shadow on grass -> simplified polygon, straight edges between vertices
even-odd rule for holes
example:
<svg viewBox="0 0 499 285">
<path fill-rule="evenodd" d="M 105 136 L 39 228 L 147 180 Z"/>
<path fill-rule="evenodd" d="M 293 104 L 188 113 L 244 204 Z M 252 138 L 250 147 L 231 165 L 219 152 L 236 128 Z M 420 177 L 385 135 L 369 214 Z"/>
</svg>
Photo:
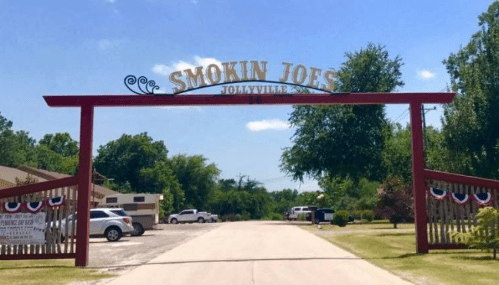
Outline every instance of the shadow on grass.
<svg viewBox="0 0 499 285">
<path fill-rule="evenodd" d="M 392 236 L 396 237 L 405 236 L 414 236 L 414 233 L 412 232 L 408 232 L 410 233 L 385 233 L 377 234 L 377 233 L 374 235 L 379 236 Z"/>
<path fill-rule="evenodd" d="M 499 262 L 499 259 L 492 259 L 494 258 L 490 255 L 491 256 L 473 256 L 466 255 L 462 256 L 458 256 L 452 257 L 453 259 L 464 260 L 482 261 L 492 261 Z M 492 254 L 491 252 L 490 254 Z"/>
<path fill-rule="evenodd" d="M 71 269 L 75 268 L 75 266 L 71 266 L 55 265 L 50 265 L 30 266 L 26 266 L 20 265 L 18 266 L 4 267 L 0 267 L 0 271 L 5 270 L 12 270 L 19 269 L 28 270 L 33 269 L 31 270 L 50 269 Z"/>
</svg>

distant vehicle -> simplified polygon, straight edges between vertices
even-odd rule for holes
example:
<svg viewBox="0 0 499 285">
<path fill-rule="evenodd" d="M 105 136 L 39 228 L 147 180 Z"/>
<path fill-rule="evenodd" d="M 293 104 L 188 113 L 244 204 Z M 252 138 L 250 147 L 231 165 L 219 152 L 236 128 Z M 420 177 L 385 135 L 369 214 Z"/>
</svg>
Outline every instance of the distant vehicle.
<svg viewBox="0 0 499 285">
<path fill-rule="evenodd" d="M 131 236 L 140 236 L 147 230 L 152 230 L 155 225 L 159 223 L 159 205 L 161 200 L 163 200 L 163 195 L 159 194 L 117 194 L 106 196 L 104 200 L 105 202 L 98 205 L 98 208 L 123 208 L 132 217 L 134 230 Z"/>
<path fill-rule="evenodd" d="M 293 207 L 290 211 L 288 216 L 288 220 L 295 220 L 297 219 L 299 214 L 304 214 L 311 213 L 310 208 L 309 210 L 308 206 L 296 206 L 298 207 Z"/>
<path fill-rule="evenodd" d="M 187 209 L 182 211 L 178 214 L 171 214 L 168 218 L 168 222 L 172 224 L 182 223 L 189 222 L 194 222 L 203 223 L 207 221 L 212 221 L 212 217 L 213 218 L 211 214 L 206 212 L 199 212 L 195 209 Z M 217 217 L 215 219 L 219 217 L 217 215 Z"/>
<path fill-rule="evenodd" d="M 108 241 L 113 242 L 120 240 L 122 236 L 127 235 L 132 233 L 134 229 L 132 225 L 132 219 L 122 208 L 103 208 L 99 209 L 90 209 L 90 237 L 106 237 Z M 61 225 L 61 233 L 63 238 L 65 238 L 66 229 L 66 224 L 65 220 L 62 220 Z M 75 214 L 68 217 L 68 221 L 70 221 L 77 218 L 76 212 Z M 73 236 L 72 228 L 68 227 L 68 236 Z"/>
<path fill-rule="evenodd" d="M 332 223 L 333 219 L 334 211 L 335 210 L 327 208 L 323 208 L 315 211 L 314 224 L 318 224 L 322 222 L 328 222 Z"/>
</svg>

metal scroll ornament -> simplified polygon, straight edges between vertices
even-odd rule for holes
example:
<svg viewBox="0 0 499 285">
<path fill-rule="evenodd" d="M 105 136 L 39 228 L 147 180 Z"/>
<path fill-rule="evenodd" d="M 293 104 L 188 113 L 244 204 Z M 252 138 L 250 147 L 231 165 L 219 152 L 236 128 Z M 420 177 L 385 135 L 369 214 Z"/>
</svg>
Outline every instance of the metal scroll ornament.
<svg viewBox="0 0 499 285">
<path fill-rule="evenodd" d="M 131 91 L 136 94 L 141 95 L 154 95 L 154 90 L 158 90 L 160 87 L 156 85 L 155 81 L 153 80 L 148 80 L 145 76 L 141 76 L 137 79 L 138 78 L 133 75 L 129 75 L 125 77 L 124 82 L 125 86 Z"/>
</svg>

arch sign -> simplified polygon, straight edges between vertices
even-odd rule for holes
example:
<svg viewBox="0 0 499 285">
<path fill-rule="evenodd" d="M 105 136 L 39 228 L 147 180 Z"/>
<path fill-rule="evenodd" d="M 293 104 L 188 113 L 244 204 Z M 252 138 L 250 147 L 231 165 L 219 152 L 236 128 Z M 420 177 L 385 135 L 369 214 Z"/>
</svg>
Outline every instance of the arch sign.
<svg viewBox="0 0 499 285">
<path fill-rule="evenodd" d="M 334 93 L 334 81 L 338 74 L 333 71 L 284 62 L 280 64 L 281 68 L 280 76 L 275 80 L 267 80 L 268 61 L 225 61 L 220 65 L 212 64 L 205 67 L 200 66 L 190 69 L 172 72 L 168 77 L 173 86 L 173 93 L 155 93 L 160 89 L 153 80 L 149 80 L 143 76 L 137 78 L 131 75 L 125 77 L 125 86 L 136 95 L 73 95 L 43 96 L 49 107 L 81 107 L 77 210 L 80 217 L 89 216 L 91 191 L 93 124 L 94 111 L 96 107 L 153 106 L 185 106 L 200 105 L 204 106 L 223 105 L 249 105 L 253 104 L 270 105 L 311 105 L 398 104 L 410 104 L 411 128 L 413 189 L 416 213 L 415 217 L 417 253 L 427 253 L 429 249 L 427 227 L 426 194 L 424 179 L 424 167 L 422 121 L 422 104 L 447 104 L 453 100 L 455 93 Z M 78 219 L 75 262 L 76 266 L 84 266 L 88 265 L 89 219 Z M 181 94 L 186 92 L 208 87 L 225 85 L 219 94 Z M 288 85 L 303 87 L 320 91 L 319 93 L 298 93 L 293 93 L 288 90 Z M 279 84 L 273 86 L 266 83 Z"/>
<path fill-rule="evenodd" d="M 334 80 L 339 74 L 332 70 L 324 70 L 314 67 L 308 68 L 301 64 L 294 65 L 293 63 L 286 62 L 282 62 L 282 75 L 278 80 L 267 80 L 267 61 L 244 61 L 239 61 L 223 62 L 220 66 L 216 64 L 212 64 L 173 72 L 168 76 L 170 82 L 175 86 L 172 93 L 155 93 L 159 88 L 153 80 L 148 81 L 146 77 L 142 76 L 138 78 L 132 75 L 125 76 L 125 84 L 127 88 L 136 94 L 171 95 L 179 94 L 203 88 L 238 83 L 265 83 L 280 84 L 280 86 L 272 85 L 250 85 L 224 86 L 220 95 L 251 94 L 290 94 L 286 85 L 304 87 L 328 93 L 333 93 L 335 86 Z M 134 89 L 133 85 L 137 85 Z"/>
</svg>

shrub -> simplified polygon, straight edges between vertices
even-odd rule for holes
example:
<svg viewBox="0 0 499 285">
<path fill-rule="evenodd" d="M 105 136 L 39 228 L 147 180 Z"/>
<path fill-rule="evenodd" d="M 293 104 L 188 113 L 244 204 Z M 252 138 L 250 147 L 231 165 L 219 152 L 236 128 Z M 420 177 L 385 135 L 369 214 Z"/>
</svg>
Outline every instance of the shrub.
<svg viewBox="0 0 499 285">
<path fill-rule="evenodd" d="M 499 210 L 491 207 L 486 207 L 479 210 L 477 215 L 478 225 L 474 227 L 471 231 L 464 233 L 462 232 L 450 231 L 452 238 L 456 239 L 473 248 L 484 250 L 493 250 L 493 259 L 496 259 L 497 251 L 499 248 L 499 227 L 497 226 L 499 222 Z"/>
<path fill-rule="evenodd" d="M 375 217 L 374 211 L 370 210 L 364 210 L 363 212 L 362 210 L 362 215 L 364 219 L 365 219 L 369 222 L 373 221 L 374 219 L 374 215 Z"/>
<path fill-rule="evenodd" d="M 264 215 L 263 220 L 283 220 L 283 215 L 278 213 L 272 212 L 270 213 L 268 213 L 265 217 Z"/>
<path fill-rule="evenodd" d="M 345 227 L 347 224 L 349 220 L 349 213 L 348 211 L 340 210 L 335 213 L 333 217 L 333 224 L 335 224 L 341 227 Z"/>
<path fill-rule="evenodd" d="M 299 221 L 306 221 L 306 214 L 298 214 L 297 219 Z"/>
<path fill-rule="evenodd" d="M 361 210 L 355 210 L 357 211 L 353 211 L 352 215 L 354 218 L 354 219 L 358 220 L 362 220 L 364 218 L 363 215 L 363 211 Z"/>
</svg>

